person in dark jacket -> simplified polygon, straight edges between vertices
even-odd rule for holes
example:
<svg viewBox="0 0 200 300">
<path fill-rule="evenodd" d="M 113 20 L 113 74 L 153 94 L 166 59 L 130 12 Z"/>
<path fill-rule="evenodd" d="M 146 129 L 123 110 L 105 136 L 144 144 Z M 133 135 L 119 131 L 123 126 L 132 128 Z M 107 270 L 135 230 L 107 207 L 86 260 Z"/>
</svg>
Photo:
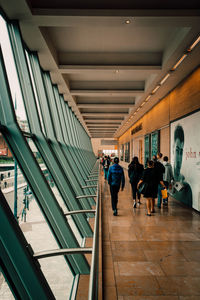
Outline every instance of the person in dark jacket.
<svg viewBox="0 0 200 300">
<path fill-rule="evenodd" d="M 154 154 L 153 159 L 154 163 L 154 167 L 156 171 L 157 175 L 158 187 L 158 200 L 157 204 L 158 208 L 161 208 L 162 198 L 161 189 L 163 188 L 161 184 L 160 185 L 160 181 L 163 181 L 163 175 L 165 172 L 165 168 L 162 162 L 161 163 L 162 153 L 158 153 L 156 157 Z"/>
<path fill-rule="evenodd" d="M 102 163 L 104 172 L 104 176 L 105 180 L 107 179 L 109 167 L 110 165 L 110 161 L 107 156 L 105 156 L 103 162 Z"/>
<path fill-rule="evenodd" d="M 116 216 L 117 216 L 117 209 L 118 197 L 118 193 L 120 189 L 120 185 L 121 186 L 121 190 L 123 191 L 125 183 L 125 180 L 123 168 L 117 163 L 119 163 L 119 159 L 120 158 L 116 157 L 114 159 L 114 164 L 109 168 L 108 175 L 108 184 L 110 185 L 111 201 L 113 211 L 113 215 Z"/>
<path fill-rule="evenodd" d="M 132 162 L 129 164 L 128 169 L 128 174 L 130 181 L 130 182 L 132 189 L 133 203 L 133 207 L 136 208 L 137 206 L 136 200 L 136 196 L 137 194 L 138 204 L 141 204 L 140 199 L 141 196 L 139 192 L 138 191 L 137 187 L 138 183 L 142 176 L 144 168 L 142 164 L 140 164 L 137 156 L 135 156 L 134 158 L 133 156 Z"/>
<path fill-rule="evenodd" d="M 151 213 L 154 213 L 154 200 L 157 196 L 158 190 L 158 174 L 156 169 L 152 160 L 149 160 L 147 164 L 147 168 L 144 171 L 141 179 L 138 184 L 138 186 L 143 182 L 147 183 L 146 184 L 146 187 L 144 192 L 143 195 L 145 199 L 146 197 L 147 203 L 147 216 L 151 216 Z M 159 182 L 164 188 L 164 182 L 161 180 Z"/>
</svg>

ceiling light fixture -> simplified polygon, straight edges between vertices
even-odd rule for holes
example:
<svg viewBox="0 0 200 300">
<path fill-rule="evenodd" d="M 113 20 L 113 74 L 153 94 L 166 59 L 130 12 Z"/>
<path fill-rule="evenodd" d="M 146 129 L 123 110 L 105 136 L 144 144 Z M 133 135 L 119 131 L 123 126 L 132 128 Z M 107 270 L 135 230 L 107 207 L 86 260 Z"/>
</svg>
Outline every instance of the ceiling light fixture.
<svg viewBox="0 0 200 300">
<path fill-rule="evenodd" d="M 160 85 L 161 85 L 169 78 L 170 74 L 171 73 L 167 73 L 164 78 L 160 81 Z"/>
<path fill-rule="evenodd" d="M 200 42 L 200 35 L 187 50 L 188 52 L 192 51 L 195 46 Z"/>
<path fill-rule="evenodd" d="M 157 85 L 151 93 L 151 94 L 155 94 L 155 93 L 160 87 L 160 85 Z"/>
<path fill-rule="evenodd" d="M 126 21 L 125 19 L 125 24 L 130 24 L 131 22 L 128 18 Z"/>
<path fill-rule="evenodd" d="M 171 71 L 177 70 L 176 69 L 183 61 L 187 56 L 186 52 L 184 55 L 183 53 L 183 55 L 172 68 Z"/>
</svg>

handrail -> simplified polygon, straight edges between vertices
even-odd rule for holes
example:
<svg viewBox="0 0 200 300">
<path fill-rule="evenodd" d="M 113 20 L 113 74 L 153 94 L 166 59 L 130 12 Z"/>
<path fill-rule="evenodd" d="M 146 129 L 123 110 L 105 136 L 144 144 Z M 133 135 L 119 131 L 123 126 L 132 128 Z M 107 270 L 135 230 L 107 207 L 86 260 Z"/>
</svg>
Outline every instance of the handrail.
<svg viewBox="0 0 200 300">
<path fill-rule="evenodd" d="M 97 181 L 99 179 L 97 178 L 93 179 L 89 179 L 85 180 L 87 182 Z"/>
<path fill-rule="evenodd" d="M 72 214 L 86 213 L 96 213 L 96 210 L 94 209 L 88 209 L 84 210 L 80 210 L 70 211 L 66 213 L 64 213 L 65 216 L 74 215 Z"/>
<path fill-rule="evenodd" d="M 91 257 L 90 276 L 88 294 L 88 300 L 97 300 L 98 298 L 98 281 L 99 259 L 99 218 L 100 212 L 99 214 L 100 204 L 100 178 L 98 182 L 98 184 L 94 187 L 97 187 L 97 194 L 95 195 L 83 195 L 76 197 L 77 199 L 82 198 L 93 197 L 97 197 L 96 202 L 96 207 L 95 209 L 91 209 L 71 211 L 64 213 L 65 216 L 82 213 L 93 213 L 95 214 L 95 218 L 93 236 L 93 243 L 92 247 L 75 248 L 57 249 L 45 251 L 37 252 L 32 255 L 36 259 L 40 259 L 50 257 L 63 255 L 80 254 L 90 254 L 93 256 Z M 92 186 L 87 186 L 84 188 L 90 187 Z"/>
<path fill-rule="evenodd" d="M 79 195 L 81 196 L 77 196 L 76 199 L 88 198 L 93 197 L 97 197 L 97 195 Z"/>
<path fill-rule="evenodd" d="M 89 290 L 88 293 L 88 300 L 91 300 L 98 299 L 98 272 L 99 266 L 98 262 L 99 258 L 99 209 L 100 187 L 99 180 L 98 182 L 97 194 L 96 205 L 96 211 L 94 227 L 93 242 L 91 263 L 90 272 Z"/>
<path fill-rule="evenodd" d="M 66 248 L 64 249 L 59 249 L 44 251 L 38 252 L 33 254 L 33 257 L 37 259 L 45 258 L 49 257 L 65 255 L 76 254 L 85 254 L 90 253 L 92 252 L 92 248 Z"/>
<path fill-rule="evenodd" d="M 97 188 L 98 185 L 89 185 L 87 186 L 88 185 L 80 187 L 83 189 L 88 188 L 93 188 L 93 187 Z"/>
</svg>

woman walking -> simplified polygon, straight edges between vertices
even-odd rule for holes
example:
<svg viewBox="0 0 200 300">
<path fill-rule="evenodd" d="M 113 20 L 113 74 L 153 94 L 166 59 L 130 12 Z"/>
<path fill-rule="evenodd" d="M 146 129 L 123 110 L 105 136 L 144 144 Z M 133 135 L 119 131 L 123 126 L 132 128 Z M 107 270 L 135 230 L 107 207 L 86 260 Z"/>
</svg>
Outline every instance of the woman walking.
<svg viewBox="0 0 200 300">
<path fill-rule="evenodd" d="M 147 210 L 147 216 L 151 216 L 152 215 L 150 214 L 155 212 L 154 208 L 155 202 L 155 198 L 157 197 L 158 187 L 158 183 L 159 183 L 164 187 L 165 187 L 164 183 L 158 175 L 156 168 L 154 168 L 154 162 L 151 160 L 150 159 L 147 163 L 147 168 L 144 170 L 143 175 L 141 179 L 138 184 L 138 188 L 143 181 L 145 185 L 145 187 L 143 193 L 144 198 L 146 198 Z"/>
<path fill-rule="evenodd" d="M 138 183 L 141 178 L 142 177 L 144 168 L 142 164 L 139 163 L 138 158 L 136 155 L 134 158 L 133 156 L 132 162 L 129 164 L 128 169 L 128 174 L 130 181 L 132 189 L 133 203 L 133 207 L 135 208 L 137 207 L 136 196 L 137 194 L 138 204 L 142 203 L 140 201 L 140 199 L 141 195 L 140 194 L 138 191 L 137 187 Z"/>
</svg>

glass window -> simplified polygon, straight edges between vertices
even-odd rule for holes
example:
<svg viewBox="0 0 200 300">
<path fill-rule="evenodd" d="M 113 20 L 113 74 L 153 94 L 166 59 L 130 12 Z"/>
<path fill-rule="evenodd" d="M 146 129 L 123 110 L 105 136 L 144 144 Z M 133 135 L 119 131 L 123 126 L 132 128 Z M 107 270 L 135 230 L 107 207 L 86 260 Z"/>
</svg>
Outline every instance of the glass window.
<svg viewBox="0 0 200 300">
<path fill-rule="evenodd" d="M 39 166 L 43 173 L 52 191 L 60 206 L 64 212 L 67 212 L 68 210 L 58 189 L 57 188 L 52 176 L 51 175 L 42 157 L 35 144 L 31 138 L 26 138 L 29 145 L 39 165 Z M 83 240 L 73 220 L 69 215 L 67 218 L 72 230 L 74 233 L 79 243 L 80 246 Z"/>
<path fill-rule="evenodd" d="M 19 225 L 26 239 L 33 249 L 34 252 L 57 249 L 59 248 L 57 243 L 41 211 L 27 182 L 19 168 L 12 159 L 12 163 L 1 163 L 2 156 L 0 154 L 0 178 L 4 177 L 0 182 L 2 191 L 11 209 L 18 220 Z M 40 260 L 41 268 L 56 298 L 61 300 L 67 298 L 70 294 L 73 281 L 73 276 L 70 269 L 63 256 L 48 258 Z M 40 166 L 43 170 L 45 175 L 55 194 L 58 193 L 57 198 L 58 200 L 60 196 L 54 184 L 35 146 L 29 138 L 29 144 L 34 152 L 35 157 L 36 155 Z M 9 295 L 9 289 L 2 275 L 2 283 L 0 280 L 0 295 Z M 10 153 L 7 145 L 5 141 L 3 141 L 3 145 L 7 148 L 7 153 Z M 75 226 L 72 219 L 71 222 L 71 226 Z M 14 298 L 6 298 L 0 297 L 0 299 L 12 299 Z M 58 281 L 54 279 L 58 277 Z M 2 135 L 1 138 L 3 140 Z"/>
<path fill-rule="evenodd" d="M 125 162 L 130 162 L 130 142 L 129 142 L 125 144 Z"/>
<path fill-rule="evenodd" d="M 124 159 L 124 144 L 122 144 L 120 148 L 120 160 L 123 161 Z"/>
<path fill-rule="evenodd" d="M 46 133 L 43 120 L 41 112 L 41 110 L 38 97 L 37 91 L 35 83 L 33 74 L 31 65 L 30 60 L 30 56 L 26 50 L 25 49 L 25 53 L 28 66 L 30 76 L 33 88 L 33 90 L 36 101 L 37 108 L 39 116 L 40 122 L 42 129 L 43 132 L 46 136 Z"/>
<path fill-rule="evenodd" d="M 15 112 L 18 124 L 23 131 L 29 132 L 29 127 L 25 110 L 20 86 L 18 77 L 11 46 L 8 32 L 7 25 L 5 21 L 1 15 L 0 16 L 0 43 L 2 51 L 6 69 L 7 74 L 10 88 Z"/>
<path fill-rule="evenodd" d="M 3 300 L 15 300 L 15 298 L 12 293 L 8 284 L 3 274 L 0 271 L 0 299 Z"/>
</svg>

